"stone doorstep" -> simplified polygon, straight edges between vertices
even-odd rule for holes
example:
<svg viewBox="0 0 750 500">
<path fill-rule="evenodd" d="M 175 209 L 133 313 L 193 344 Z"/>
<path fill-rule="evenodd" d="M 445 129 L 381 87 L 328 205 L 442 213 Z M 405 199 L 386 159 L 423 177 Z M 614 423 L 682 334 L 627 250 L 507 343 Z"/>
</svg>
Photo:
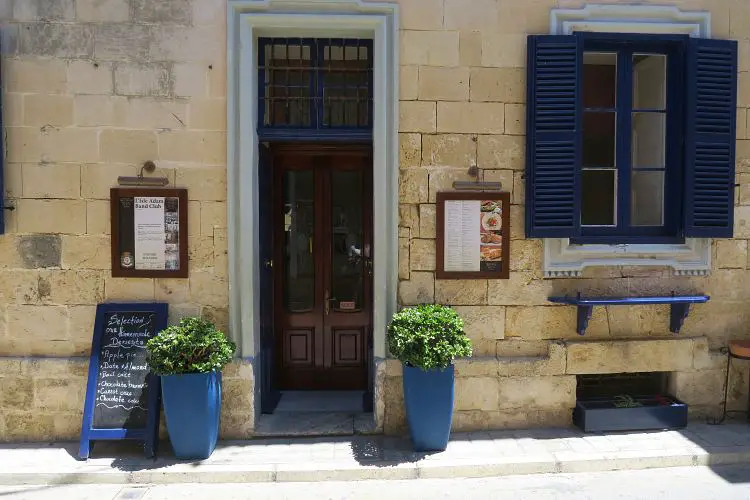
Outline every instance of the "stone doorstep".
<svg viewBox="0 0 750 500">
<path fill-rule="evenodd" d="M 210 459 L 200 462 L 184 462 L 165 455 L 154 461 L 142 458 L 137 443 L 100 443 L 94 450 L 95 457 L 84 463 L 75 459 L 79 443 L 0 444 L 0 485 L 77 484 L 144 484 L 314 481 L 478 477 L 548 473 L 596 472 L 617 470 L 750 463 L 750 425 L 730 422 L 719 427 L 696 423 L 684 430 L 649 433 L 585 434 L 573 429 L 547 429 L 466 433 L 454 435 L 446 452 L 432 454 L 412 453 L 407 439 L 383 436 L 355 437 L 259 439 L 247 441 L 222 441 Z"/>
</svg>

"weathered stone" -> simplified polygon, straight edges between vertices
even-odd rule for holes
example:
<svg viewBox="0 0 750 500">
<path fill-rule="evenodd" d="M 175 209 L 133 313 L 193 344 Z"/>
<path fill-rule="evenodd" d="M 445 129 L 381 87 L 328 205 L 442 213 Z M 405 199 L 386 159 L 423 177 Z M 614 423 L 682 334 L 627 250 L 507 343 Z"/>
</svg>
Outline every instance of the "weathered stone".
<svg viewBox="0 0 750 500">
<path fill-rule="evenodd" d="M 10 339 L 0 339 L 0 351 L 10 355 L 51 355 L 69 353 L 67 330 L 68 321 L 67 308 L 60 306 L 48 306 L 18 305 L 8 304 L 7 309 L 7 328 Z M 7 340 L 11 340 L 11 345 L 3 345 Z"/>
<path fill-rule="evenodd" d="M 67 89 L 66 66 L 65 61 L 54 59 L 7 59 L 3 61 L 4 87 L 9 92 L 19 92 L 30 93 L 34 92 L 45 93 L 64 93 Z"/>
<path fill-rule="evenodd" d="M 206 270 L 192 271 L 189 280 L 189 291 L 191 300 L 204 305 L 222 308 L 228 307 L 228 284 L 227 280 L 221 278 Z"/>
<path fill-rule="evenodd" d="M 39 165 L 25 165 L 22 170 L 23 184 L 23 197 L 28 198 L 52 198 L 57 199 L 70 198 L 75 199 L 80 198 L 81 180 L 79 165 L 57 164 L 43 164 Z"/>
<path fill-rule="evenodd" d="M 168 321 L 169 325 L 177 325 L 183 318 L 192 317 L 199 317 L 201 309 L 200 305 L 188 303 L 186 304 L 170 304 Z"/>
<path fill-rule="evenodd" d="M 419 236 L 423 238 L 436 238 L 436 204 L 419 204 Z"/>
<path fill-rule="evenodd" d="M 437 108 L 435 102 L 415 101 L 400 101 L 399 106 L 399 132 L 434 133 L 437 126 Z"/>
<path fill-rule="evenodd" d="M 437 107 L 437 132 L 455 133 L 504 134 L 505 114 L 508 110 L 508 105 L 497 103 L 449 102 L 440 101 Z"/>
<path fill-rule="evenodd" d="M 526 340 L 575 338 L 577 336 L 576 329 L 576 309 L 572 307 L 546 306 L 548 307 L 506 307 L 506 337 L 519 337 Z M 595 321 L 600 318 L 593 318 L 588 327 L 593 327 Z M 600 314 L 604 321 L 606 327 L 606 314 Z M 599 308 L 595 308 L 595 312 L 599 312 Z M 605 312 L 602 307 L 601 313 Z"/>
<path fill-rule="evenodd" d="M 669 390 L 670 394 L 689 405 L 719 405 L 723 400 L 725 378 L 726 372 L 722 369 L 717 370 L 709 370 L 682 372 L 677 371 L 669 375 Z"/>
<path fill-rule="evenodd" d="M 499 402 L 499 382 L 497 378 L 493 377 L 467 377 L 465 378 L 457 378 L 455 382 L 455 410 L 497 410 Z"/>
<path fill-rule="evenodd" d="M 546 376 L 561 375 L 565 373 L 566 367 L 566 361 L 565 348 L 561 343 L 554 342 L 549 344 L 549 348 L 547 356 L 528 356 L 498 357 L 499 366 L 498 371 L 499 375 L 505 377 L 523 377 Z"/>
<path fill-rule="evenodd" d="M 87 356 L 90 354 L 92 335 L 96 313 L 96 306 L 82 305 L 69 307 L 69 316 L 68 337 L 73 346 L 73 349 L 76 355 Z M 82 374 L 77 371 L 86 363 L 69 364 L 69 372 L 85 376 L 85 370 Z"/>
<path fill-rule="evenodd" d="M 429 203 L 436 203 L 437 193 L 441 191 L 453 191 L 453 181 L 464 181 L 475 180 L 474 178 L 468 175 L 466 168 L 442 168 L 438 169 L 431 169 L 429 175 Z"/>
<path fill-rule="evenodd" d="M 446 29 L 457 30 L 469 30 L 492 31 L 498 27 L 498 11 L 499 5 L 496 0 L 474 0 L 468 3 L 461 0 L 445 0 L 444 10 L 444 25 Z"/>
<path fill-rule="evenodd" d="M 216 229 L 223 229 L 227 228 L 227 206 L 226 202 L 210 201 L 203 201 L 201 204 L 201 229 L 200 233 L 204 236 L 214 236 Z"/>
<path fill-rule="evenodd" d="M 191 270 L 199 269 L 212 268 L 214 264 L 214 253 L 213 236 L 194 236 L 188 240 L 188 251 Z"/>
<path fill-rule="evenodd" d="M 75 19 L 76 13 L 76 9 L 75 0 L 25 0 L 14 3 L 13 18 L 16 21 L 71 21 Z"/>
<path fill-rule="evenodd" d="M 443 0 L 420 0 L 405 2 L 399 5 L 400 9 L 399 16 L 401 29 L 408 30 L 441 30 L 443 26 Z"/>
<path fill-rule="evenodd" d="M 493 356 L 486 356 L 482 357 L 463 358 L 454 360 L 455 371 L 456 377 L 496 377 L 498 373 L 498 368 L 497 359 Z"/>
<path fill-rule="evenodd" d="M 42 273 L 39 282 L 39 294 L 42 299 L 51 303 L 73 305 L 80 304 L 84 305 L 98 303 L 104 299 L 104 280 L 101 272 L 97 270 L 76 269 L 78 270 L 56 270 Z M 48 296 L 45 299 L 43 287 L 49 288 L 46 292 Z"/>
<path fill-rule="evenodd" d="M 517 408 L 530 409 L 553 408 L 574 408 L 576 399 L 576 376 L 553 376 L 551 377 L 511 377 L 499 379 L 499 409 L 513 409 Z"/>
<path fill-rule="evenodd" d="M 32 405 L 34 398 L 34 385 L 32 380 L 24 378 L 12 377 L 0 377 L 0 382 L 3 388 L 0 392 L 0 408 L 7 409 L 11 408 L 26 409 Z"/>
<path fill-rule="evenodd" d="M 70 91 L 75 94 L 111 94 L 113 91 L 113 65 L 110 63 L 93 62 L 81 60 L 75 60 L 69 62 L 67 73 L 67 80 Z"/>
<path fill-rule="evenodd" d="M 542 259 L 543 247 L 542 240 L 537 239 L 531 240 L 523 240 L 515 241 L 510 247 L 510 269 L 514 271 L 531 271 L 538 272 L 542 266 Z"/>
<path fill-rule="evenodd" d="M 76 0 L 76 16 L 79 21 L 88 22 L 124 22 L 129 20 L 129 0 Z"/>
<path fill-rule="evenodd" d="M 135 163 L 140 164 L 150 159 L 156 158 L 158 154 L 157 141 L 157 136 L 155 132 L 144 130 L 130 130 L 106 129 L 101 132 L 100 138 L 101 156 L 104 160 L 112 162 Z"/>
<path fill-rule="evenodd" d="M 23 235 L 19 237 L 18 244 L 18 252 L 22 258 L 24 267 L 30 269 L 56 267 L 61 267 L 61 248 L 62 240 L 60 235 L 36 234 L 34 235 Z"/>
<path fill-rule="evenodd" d="M 217 131 L 172 130 L 168 132 L 159 133 L 159 158 L 163 160 L 200 163 L 210 165 L 222 165 L 221 169 L 225 172 L 218 178 L 225 181 L 226 171 L 225 165 L 226 161 L 226 132 Z M 200 178 L 204 181 L 210 177 L 202 173 Z M 178 177 L 186 171 L 186 169 L 178 169 Z M 226 191 L 221 198 L 212 198 L 222 200 L 226 199 Z"/>
<path fill-rule="evenodd" d="M 431 239 L 412 239 L 409 257 L 410 263 L 410 269 L 416 271 L 428 271 L 435 270 L 436 260 L 435 240 Z"/>
<path fill-rule="evenodd" d="M 108 24 L 95 25 L 94 32 L 94 57 L 99 60 L 111 61 L 144 62 L 148 60 L 149 54 L 150 28 L 144 25 L 132 24 Z"/>
<path fill-rule="evenodd" d="M 401 203 L 422 203 L 427 201 L 428 197 L 428 171 L 425 169 L 407 169 L 400 171 L 399 188 L 399 199 Z"/>
<path fill-rule="evenodd" d="M 688 371 L 692 369 L 693 361 L 693 339 L 687 338 L 680 339 L 596 341 L 567 342 L 567 374 L 627 373 L 659 371 Z"/>
<path fill-rule="evenodd" d="M 9 441 L 37 441 L 50 439 L 54 437 L 54 417 L 49 414 L 43 414 L 36 412 L 18 411 L 15 409 L 8 410 L 4 416 L 5 424 L 5 439 Z"/>
<path fill-rule="evenodd" d="M 148 278 L 113 278 L 107 277 L 105 280 L 105 298 L 109 300 L 115 299 L 148 300 L 154 300 L 155 294 L 155 288 L 154 279 Z"/>
<path fill-rule="evenodd" d="M 488 33 L 486 32 L 482 34 L 482 50 L 481 54 L 483 67 L 504 67 L 525 68 L 526 64 L 526 34 L 505 34 L 501 32 Z"/>
<path fill-rule="evenodd" d="M 421 157 L 421 151 L 422 147 L 421 142 L 421 134 L 415 133 L 399 133 L 400 157 L 400 169 L 420 167 Z"/>
<path fill-rule="evenodd" d="M 63 127 L 73 125 L 73 100 L 72 96 L 68 96 L 52 94 L 29 94 L 24 96 L 23 103 L 23 124 L 29 126 L 36 126 L 41 127 L 49 125 L 57 127 Z"/>
<path fill-rule="evenodd" d="M 403 434 L 406 430 L 406 422 L 403 395 L 403 385 L 401 377 L 393 377 L 385 376 L 383 400 L 384 398 L 384 433 L 390 435 Z"/>
<path fill-rule="evenodd" d="M 489 339 L 495 340 L 504 338 L 505 332 L 505 307 L 499 306 L 455 306 L 454 308 L 464 322 L 464 331 L 472 340 Z"/>
<path fill-rule="evenodd" d="M 419 206 L 415 204 L 399 204 L 399 228 L 406 228 L 410 229 L 410 236 L 419 237 L 420 233 Z"/>
<path fill-rule="evenodd" d="M 533 357 L 540 358 L 548 356 L 550 341 L 530 340 L 532 341 L 516 338 L 506 338 L 501 341 L 497 342 L 497 355 L 499 358 L 508 357 Z"/>
<path fill-rule="evenodd" d="M 109 201 L 99 200 L 87 200 L 85 206 L 85 217 L 86 215 L 85 231 L 87 234 L 94 235 L 110 234 L 111 230 L 110 205 Z"/>
<path fill-rule="evenodd" d="M 132 0 L 133 21 L 140 22 L 162 24 L 178 24 L 189 25 L 192 21 L 192 5 L 190 0 Z"/>
<path fill-rule="evenodd" d="M 482 47 L 481 32 L 477 31 L 461 31 L 459 35 L 459 64 L 463 66 L 481 66 L 481 55 Z"/>
<path fill-rule="evenodd" d="M 419 82 L 418 99 L 432 101 L 466 101 L 469 97 L 469 69 L 464 67 L 449 68 L 445 67 L 422 66 L 419 70 Z"/>
<path fill-rule="evenodd" d="M 436 135 L 425 135 L 422 139 L 422 165 L 427 166 L 445 166 L 457 168 L 463 167 L 469 165 L 476 164 L 476 149 L 477 151 L 476 139 L 470 135 L 440 134 Z"/>
<path fill-rule="evenodd" d="M 201 317 L 205 320 L 209 321 L 215 325 L 217 329 L 229 335 L 230 334 L 229 323 L 229 308 L 203 307 L 201 311 Z"/>
<path fill-rule="evenodd" d="M 410 277 L 410 252 L 409 237 L 399 237 L 399 253 L 398 257 L 399 265 L 399 280 L 408 280 Z"/>
<path fill-rule="evenodd" d="M 520 68 L 472 68 L 471 73 L 471 101 L 479 101 L 513 103 L 520 103 L 524 102 L 525 96 L 525 79 L 526 73 L 524 69 Z"/>
<path fill-rule="evenodd" d="M 225 42 L 222 38 L 224 27 L 216 26 L 187 27 L 162 24 L 153 27 L 151 32 L 149 54 L 150 60 L 167 61 L 212 61 L 225 56 Z"/>
<path fill-rule="evenodd" d="M 48 56 L 64 58 L 71 58 L 92 57 L 94 44 L 91 26 L 81 24 L 34 23 L 23 26 L 20 32 L 19 43 L 19 51 L 21 55 L 30 54 L 41 56 Z M 40 1 L 50 3 L 45 0 Z"/>
<path fill-rule="evenodd" d="M 56 379 L 38 379 L 34 380 L 35 394 L 34 407 L 44 410 L 77 410 L 81 408 L 81 403 L 85 398 L 86 380 L 82 377 L 80 378 Z"/>
<path fill-rule="evenodd" d="M 452 432 L 465 432 L 483 430 L 543 428 L 564 428 L 572 426 L 572 411 L 566 407 L 565 409 L 540 410 L 527 410 L 521 411 L 517 409 L 510 411 L 455 411 L 452 423 Z"/>
<path fill-rule="evenodd" d="M 488 284 L 488 301 L 490 305 L 549 305 L 548 299 L 553 286 L 551 280 L 545 280 L 537 279 L 533 272 L 523 271 L 511 271 L 508 280 L 490 280 Z"/>
<path fill-rule="evenodd" d="M 514 172 L 511 170 L 482 170 L 482 179 L 487 182 L 499 182 L 501 185 L 500 190 L 510 193 L 512 201 L 514 185 Z M 530 240 L 534 242 L 538 240 Z M 541 243 L 541 239 L 537 242 Z"/>
<path fill-rule="evenodd" d="M 144 65 L 131 65 L 119 64 L 115 69 L 115 92 L 118 95 L 133 96 L 154 96 L 165 97 L 171 95 L 171 80 L 168 66 L 165 64 L 153 63 Z"/>
<path fill-rule="evenodd" d="M 712 370 L 723 369 L 726 364 L 727 356 L 719 351 L 710 351 L 708 339 L 704 337 L 694 338 L 693 367 L 697 370 Z"/>
<path fill-rule="evenodd" d="M 720 269 L 731 268 L 738 268 L 742 269 L 746 268 L 748 263 L 747 240 L 715 240 L 716 250 L 716 264 Z"/>
<path fill-rule="evenodd" d="M 639 305 L 631 307 L 622 307 L 612 306 L 607 308 L 607 314 L 609 319 L 610 333 L 613 337 L 636 337 L 648 335 L 669 335 L 670 309 L 669 305 Z"/>
<path fill-rule="evenodd" d="M 405 64 L 411 64 L 449 67 L 458 65 L 459 57 L 459 39 L 458 32 L 452 31 L 424 31 L 400 30 L 400 63 Z"/>
<path fill-rule="evenodd" d="M 431 272 L 411 272 L 409 280 L 399 282 L 399 303 L 403 305 L 412 305 L 435 302 L 435 285 L 434 274 Z"/>
<path fill-rule="evenodd" d="M 192 192 L 191 197 L 192 200 L 210 201 L 225 201 L 227 197 L 227 173 L 225 167 L 201 167 L 199 168 L 181 168 L 177 170 L 177 184 L 188 189 Z M 209 224 L 213 225 L 217 223 L 215 218 L 210 216 L 206 218 L 206 225 L 204 225 L 202 216 L 203 204 L 201 204 L 201 228 L 205 228 Z M 161 137 L 165 134 L 160 134 L 160 149 L 161 147 Z"/>
<path fill-rule="evenodd" d="M 435 299 L 438 303 L 452 305 L 480 305 L 487 304 L 487 280 L 437 280 L 435 283 Z"/>
<path fill-rule="evenodd" d="M 404 101 L 411 100 L 416 100 L 418 96 L 419 86 L 419 66 L 413 65 L 402 65 L 399 69 L 399 98 Z"/>
</svg>

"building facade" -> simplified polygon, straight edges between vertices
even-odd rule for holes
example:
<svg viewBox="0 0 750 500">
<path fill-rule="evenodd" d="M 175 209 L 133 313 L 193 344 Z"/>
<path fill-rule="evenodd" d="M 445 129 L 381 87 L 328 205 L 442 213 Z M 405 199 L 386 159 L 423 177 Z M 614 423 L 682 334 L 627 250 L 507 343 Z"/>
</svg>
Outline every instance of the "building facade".
<svg viewBox="0 0 750 500">
<path fill-rule="evenodd" d="M 170 321 L 195 314 L 212 320 L 238 343 L 238 359 L 225 369 L 222 432 L 225 438 L 251 438 L 264 411 L 272 414 L 280 390 L 355 390 L 364 392 L 362 409 L 370 432 L 399 433 L 405 430 L 400 364 L 388 357 L 384 333 L 389 317 L 401 306 L 435 302 L 456 307 L 474 344 L 474 357 L 458 361 L 454 429 L 467 430 L 570 425 L 577 394 L 604 380 L 634 383 L 648 377 L 688 404 L 693 417 L 717 414 L 723 401 L 728 340 L 749 338 L 750 137 L 746 131 L 750 92 L 750 9 L 743 0 L 683 0 L 587 3 L 576 0 L 404 0 L 392 3 L 345 0 L 8 0 L 1 3 L 5 224 L 0 244 L 0 441 L 74 439 L 79 435 L 96 304 L 113 300 L 169 302 Z M 147 160 L 174 186 L 188 188 L 189 278 L 112 278 L 109 195 L 119 176 L 135 176 Z M 509 279 L 436 279 L 436 193 L 454 190 L 453 181 L 499 182 L 511 197 Z M 582 337 L 575 306 L 552 303 L 549 297 L 579 294 L 594 297 L 709 295 L 708 303 L 693 305 L 677 335 L 670 331 L 670 304 L 594 306 Z M 738 364 L 729 373 L 728 407 L 747 408 L 748 372 Z"/>
</svg>

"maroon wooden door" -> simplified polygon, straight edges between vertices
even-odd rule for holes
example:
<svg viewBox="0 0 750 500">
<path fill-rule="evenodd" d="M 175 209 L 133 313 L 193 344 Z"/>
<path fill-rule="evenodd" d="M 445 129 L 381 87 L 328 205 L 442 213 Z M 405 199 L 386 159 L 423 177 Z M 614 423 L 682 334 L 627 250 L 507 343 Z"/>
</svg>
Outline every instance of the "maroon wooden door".
<svg viewBox="0 0 750 500">
<path fill-rule="evenodd" d="M 277 146 L 274 151 L 275 247 L 274 268 L 276 363 L 276 378 L 279 389 L 312 389 L 367 390 L 366 351 L 371 330 L 372 290 L 372 223 L 371 156 L 368 148 Z"/>
</svg>

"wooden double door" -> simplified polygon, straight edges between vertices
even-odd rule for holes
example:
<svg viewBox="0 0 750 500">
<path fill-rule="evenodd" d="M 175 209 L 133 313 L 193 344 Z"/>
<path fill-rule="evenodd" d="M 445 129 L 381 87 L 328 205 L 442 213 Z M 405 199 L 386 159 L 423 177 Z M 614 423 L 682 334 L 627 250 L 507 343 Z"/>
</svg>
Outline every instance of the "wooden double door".
<svg viewBox="0 0 750 500">
<path fill-rule="evenodd" d="M 273 245 L 275 385 L 281 390 L 366 390 L 368 386 L 368 347 L 371 339 L 372 311 L 372 163 L 370 147 L 314 146 L 278 146 L 272 148 L 273 168 Z"/>
</svg>

